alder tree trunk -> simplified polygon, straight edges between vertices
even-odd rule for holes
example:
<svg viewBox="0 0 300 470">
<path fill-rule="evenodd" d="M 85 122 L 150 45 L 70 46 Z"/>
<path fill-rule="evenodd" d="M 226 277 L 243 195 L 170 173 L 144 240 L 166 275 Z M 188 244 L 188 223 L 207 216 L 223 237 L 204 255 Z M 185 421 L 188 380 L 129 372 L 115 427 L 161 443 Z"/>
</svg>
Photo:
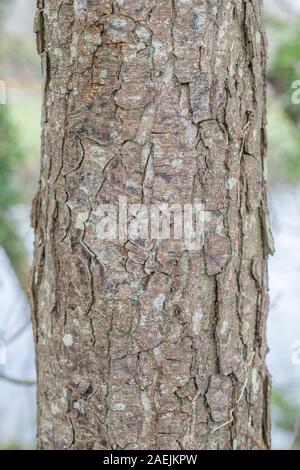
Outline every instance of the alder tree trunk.
<svg viewBox="0 0 300 470">
<path fill-rule="evenodd" d="M 44 449 L 261 449 L 269 448 L 269 377 L 265 363 L 266 347 L 265 330 L 268 306 L 267 283 L 267 256 L 273 251 L 266 196 L 265 71 L 266 54 L 261 0 L 73 0 L 39 0 L 34 29 L 43 69 L 42 157 L 40 185 L 33 204 L 32 221 L 36 236 L 31 289 L 38 372 L 38 447 Z M 120 196 L 127 196 L 128 204 L 173 203 L 183 204 L 199 200 L 204 204 L 205 232 L 203 248 L 187 250 L 168 240 L 103 240 L 98 235 L 102 204 L 116 204 Z"/>
</svg>

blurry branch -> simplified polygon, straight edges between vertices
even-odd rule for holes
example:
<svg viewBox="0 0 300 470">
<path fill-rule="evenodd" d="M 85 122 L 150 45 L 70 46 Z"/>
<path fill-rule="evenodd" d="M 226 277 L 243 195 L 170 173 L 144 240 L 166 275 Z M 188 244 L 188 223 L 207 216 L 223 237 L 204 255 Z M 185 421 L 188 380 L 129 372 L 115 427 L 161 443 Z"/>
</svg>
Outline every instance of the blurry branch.
<svg viewBox="0 0 300 470">
<path fill-rule="evenodd" d="M 0 380 L 4 380 L 17 385 L 34 386 L 36 385 L 36 381 L 18 379 L 10 377 L 0 373 Z"/>
<path fill-rule="evenodd" d="M 21 335 L 27 328 L 31 323 L 31 319 L 29 319 L 19 330 L 12 335 L 9 339 L 5 341 L 6 346 L 7 345 L 13 342 L 21 336 Z"/>
<path fill-rule="evenodd" d="M 11 262 L 19 281 L 22 288 L 25 293 L 27 292 L 28 284 L 28 278 L 29 268 L 27 256 L 25 247 L 23 241 L 16 231 L 5 211 L 0 206 L 0 219 L 5 226 L 8 233 L 7 242 L 4 241 L 3 246 Z M 15 252 L 15 245 L 11 243 L 11 238 L 17 243 L 18 249 L 18 253 Z"/>
</svg>

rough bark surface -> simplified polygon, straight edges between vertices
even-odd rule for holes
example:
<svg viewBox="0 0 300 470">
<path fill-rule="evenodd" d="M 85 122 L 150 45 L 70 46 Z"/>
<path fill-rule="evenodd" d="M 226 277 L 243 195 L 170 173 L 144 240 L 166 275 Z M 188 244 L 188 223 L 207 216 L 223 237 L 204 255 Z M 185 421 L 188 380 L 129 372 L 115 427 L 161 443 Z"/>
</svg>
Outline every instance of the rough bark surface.
<svg viewBox="0 0 300 470">
<path fill-rule="evenodd" d="M 40 187 L 33 205 L 32 221 L 36 234 L 34 262 L 31 287 L 38 370 L 38 442 L 41 449 L 252 449 L 269 447 L 269 378 L 265 365 L 265 326 L 268 307 L 267 284 L 267 255 L 273 250 L 268 220 L 265 178 L 265 44 L 260 0 L 73 0 L 39 0 L 35 24 L 38 50 L 42 58 L 44 85 L 42 156 Z M 127 196 L 130 203 L 166 201 L 182 203 L 200 199 L 205 206 L 205 245 L 197 252 L 182 251 L 173 243 L 105 242 L 97 238 L 98 207 L 100 203 L 117 202 L 120 194 Z"/>
</svg>

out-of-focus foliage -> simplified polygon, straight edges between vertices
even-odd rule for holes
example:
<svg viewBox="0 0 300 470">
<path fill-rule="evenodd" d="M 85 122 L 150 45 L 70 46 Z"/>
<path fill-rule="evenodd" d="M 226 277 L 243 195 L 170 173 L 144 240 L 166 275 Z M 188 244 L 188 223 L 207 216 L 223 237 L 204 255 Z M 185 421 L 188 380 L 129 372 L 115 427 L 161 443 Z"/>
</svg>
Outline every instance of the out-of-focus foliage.
<svg viewBox="0 0 300 470">
<path fill-rule="evenodd" d="M 282 13 L 276 16 L 269 10 L 266 16 L 266 21 L 269 46 L 268 77 L 268 124 L 269 152 L 268 167 L 269 179 L 272 185 L 285 183 L 290 184 L 298 183 L 300 179 L 300 105 L 292 103 L 292 95 L 294 91 L 291 84 L 300 79 L 300 21 L 299 16 L 287 15 L 283 8 Z M 300 433 L 295 433 L 296 426 L 299 419 L 299 402 L 296 398 L 296 394 L 291 382 L 283 386 L 273 388 L 272 399 L 272 425 L 276 433 L 277 445 L 282 439 L 286 448 L 292 447 L 294 441 L 294 448 L 300 448 Z M 282 282 L 287 282 L 284 278 L 285 272 L 283 267 Z"/>
<path fill-rule="evenodd" d="M 27 256 L 16 230 L 10 211 L 12 207 L 21 201 L 21 197 L 20 186 L 15 177 L 16 171 L 19 166 L 22 159 L 22 154 L 20 150 L 19 139 L 16 128 L 12 121 L 7 105 L 0 104 L 0 244 L 6 251 L 9 257 L 22 286 L 26 287 L 27 267 Z M 2 16 L 9 3 L 7 0 L 0 0 L 0 27 Z M 0 47 L 0 65 L 4 59 L 5 53 L 3 47 Z M 0 79 L 2 79 L 1 72 L 0 67 Z"/>
<path fill-rule="evenodd" d="M 284 28 L 284 35 L 282 36 L 282 40 L 276 49 L 276 53 L 271 57 L 269 71 L 269 78 L 280 98 L 281 103 L 290 118 L 298 125 L 300 124 L 300 107 L 292 103 L 291 96 L 291 86 L 293 82 L 300 79 L 300 21 L 298 20 L 288 28 Z M 280 34 L 281 28 L 278 29 L 276 34 Z"/>
<path fill-rule="evenodd" d="M 275 425 L 286 431 L 293 433 L 295 428 L 295 424 L 297 416 L 298 410 L 299 412 L 297 405 L 295 405 L 288 394 L 286 389 L 273 388 L 272 401 L 274 410 L 273 415 L 273 425 Z"/>
<path fill-rule="evenodd" d="M 268 103 L 268 126 L 269 148 L 269 172 L 271 176 L 271 182 L 275 183 L 285 181 L 295 182 L 300 180 L 300 132 L 298 126 L 292 121 L 287 113 L 281 105 L 280 100 L 270 92 Z"/>
<path fill-rule="evenodd" d="M 268 112 L 269 130 L 269 153 L 272 160 L 269 168 L 272 182 L 277 182 L 286 181 L 295 182 L 300 180 L 300 105 L 292 103 L 292 95 L 294 91 L 291 86 L 295 81 L 300 79 L 300 21 L 297 17 L 294 21 L 287 22 L 278 18 L 267 15 L 267 24 L 270 47 L 270 54 L 268 74 L 269 88 L 269 108 Z"/>
<path fill-rule="evenodd" d="M 37 59 L 35 51 L 26 41 L 22 41 L 22 38 L 11 36 L 5 41 L 3 46 L 5 59 L 6 63 L 6 67 L 9 71 L 11 75 L 15 75 L 17 78 L 21 75 L 26 77 L 31 80 L 33 78 L 40 81 L 40 70 L 39 63 L 37 63 Z"/>
<path fill-rule="evenodd" d="M 2 209 L 5 209 L 18 202 L 19 198 L 19 192 L 13 179 L 13 171 L 20 160 L 21 157 L 18 146 L 18 140 L 16 134 L 16 130 L 10 120 L 8 113 L 8 108 L 4 105 L 0 105 L 0 140 L 1 144 L 0 149 L 0 200 Z"/>
<path fill-rule="evenodd" d="M 25 269 L 27 265 L 26 260 L 26 254 L 15 229 L 13 221 L 10 216 L 10 209 L 20 201 L 20 194 L 19 187 L 14 177 L 15 171 L 21 160 L 21 157 L 16 130 L 9 118 L 8 109 L 6 105 L 0 105 L 0 199 L 0 246 L 4 247 L 10 259 L 22 285 L 25 285 L 26 279 L 26 273 Z"/>
<path fill-rule="evenodd" d="M 13 442 L 3 443 L 2 444 L 1 443 L 0 450 L 22 450 L 22 446 L 19 442 L 15 441 L 17 442 L 11 441 Z"/>
</svg>

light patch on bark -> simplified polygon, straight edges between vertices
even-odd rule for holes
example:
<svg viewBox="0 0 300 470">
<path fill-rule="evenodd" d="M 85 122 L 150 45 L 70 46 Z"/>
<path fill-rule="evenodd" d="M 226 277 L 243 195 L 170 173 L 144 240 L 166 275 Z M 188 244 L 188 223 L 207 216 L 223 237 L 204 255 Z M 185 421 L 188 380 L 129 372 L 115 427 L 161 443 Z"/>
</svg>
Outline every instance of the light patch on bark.
<svg viewBox="0 0 300 470">
<path fill-rule="evenodd" d="M 87 212 L 82 212 L 78 213 L 76 220 L 75 227 L 80 230 L 84 230 L 85 226 L 85 222 L 87 221 L 89 216 L 89 212 L 85 211 Z"/>
<path fill-rule="evenodd" d="M 163 308 L 166 297 L 162 292 L 156 299 L 155 299 L 153 304 L 156 310 L 160 312 L 164 309 Z"/>
<path fill-rule="evenodd" d="M 173 161 L 172 159 L 172 164 L 173 168 L 178 169 L 182 168 L 183 162 L 183 160 L 181 159 L 174 159 Z"/>
<path fill-rule="evenodd" d="M 199 307 L 194 313 L 192 319 L 192 326 L 193 332 L 195 335 L 199 335 L 201 331 L 201 322 L 203 318 L 203 313 L 201 309 Z"/>
<path fill-rule="evenodd" d="M 63 343 L 64 343 L 66 347 L 71 347 L 73 344 L 73 336 L 70 334 L 65 334 L 63 338 Z"/>
<path fill-rule="evenodd" d="M 85 414 L 85 408 L 83 400 L 78 400 L 73 403 L 73 408 L 79 411 L 80 414 L 83 415 Z"/>
<path fill-rule="evenodd" d="M 51 403 L 51 410 L 54 415 L 57 415 L 60 411 L 60 409 L 58 405 L 54 403 Z"/>
<path fill-rule="evenodd" d="M 254 394 L 256 395 L 258 393 L 260 385 L 259 382 L 258 377 L 258 373 L 256 368 L 253 368 L 252 373 L 252 389 Z"/>
<path fill-rule="evenodd" d="M 87 4 L 87 0 L 74 0 L 74 6 L 75 18 L 77 19 L 81 19 L 84 15 L 86 10 Z"/>
<path fill-rule="evenodd" d="M 112 406 L 112 410 L 115 411 L 124 411 L 126 409 L 126 405 L 123 403 L 114 403 Z"/>
<path fill-rule="evenodd" d="M 227 321 L 224 321 L 222 324 L 221 330 L 220 331 L 221 335 L 225 335 L 227 333 L 229 325 Z"/>
<path fill-rule="evenodd" d="M 231 190 L 235 187 L 238 181 L 236 178 L 232 177 L 227 180 L 225 185 L 226 189 Z"/>
</svg>

